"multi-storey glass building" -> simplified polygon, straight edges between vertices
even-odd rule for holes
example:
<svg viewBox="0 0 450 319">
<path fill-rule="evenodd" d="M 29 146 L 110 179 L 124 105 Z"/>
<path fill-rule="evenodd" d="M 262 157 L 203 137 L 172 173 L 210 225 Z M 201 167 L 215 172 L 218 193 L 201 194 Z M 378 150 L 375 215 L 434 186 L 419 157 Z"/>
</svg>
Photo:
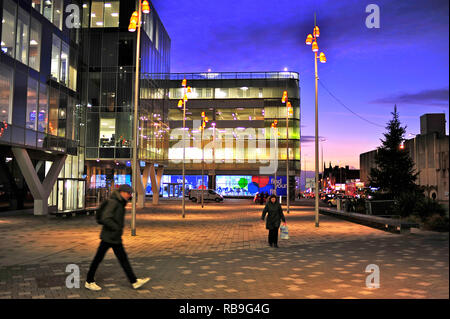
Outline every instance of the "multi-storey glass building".
<svg viewBox="0 0 450 319">
<path fill-rule="evenodd" d="M 204 174 L 204 185 L 226 195 L 251 195 L 257 192 L 272 192 L 275 176 L 277 181 L 277 195 L 286 195 L 286 166 L 289 162 L 289 171 L 290 195 L 294 196 L 300 170 L 300 93 L 298 73 L 292 72 L 226 73 L 207 73 L 147 75 L 151 78 L 161 78 L 160 87 L 168 87 L 168 122 L 170 129 L 169 151 L 163 182 L 165 186 L 161 191 L 165 197 L 180 194 L 183 153 L 183 107 L 179 107 L 179 100 L 184 98 L 183 78 L 187 80 L 187 85 L 191 87 L 192 93 L 187 93 L 185 133 L 185 161 L 187 188 L 197 188 L 202 185 L 202 170 Z M 282 102 L 283 91 L 288 91 L 288 98 L 294 110 L 287 123 L 287 107 Z M 203 131 L 199 128 L 202 124 L 202 119 L 207 117 L 208 121 Z"/>
<path fill-rule="evenodd" d="M 116 184 L 131 183 L 131 169 L 133 128 L 136 43 L 137 35 L 128 31 L 128 27 L 131 15 L 136 9 L 137 1 L 93 0 L 83 2 L 82 36 L 85 40 L 82 56 L 81 81 L 81 103 L 86 109 L 86 167 L 88 204 L 97 205 Z M 143 167 L 149 164 L 156 164 L 167 155 L 164 151 L 163 143 L 166 130 L 164 124 L 167 117 L 162 104 L 165 96 L 158 88 L 158 81 L 141 76 L 139 106 L 139 148 L 138 157 Z M 170 39 L 152 4 L 150 13 L 143 15 L 141 39 L 141 55 L 140 74 L 157 73 L 166 73 L 170 71 Z"/>
<path fill-rule="evenodd" d="M 37 0 L 0 0 L 0 38 L 1 42 L 0 61 L 0 210 L 11 210 L 34 207 L 34 214 L 46 214 L 50 205 L 62 210 L 84 208 L 84 183 L 83 179 L 84 155 L 82 132 L 80 97 L 78 91 L 79 50 L 81 45 L 81 35 L 79 29 L 66 27 L 64 9 L 68 5 L 78 1 L 52 0 L 45 1 Z"/>
</svg>

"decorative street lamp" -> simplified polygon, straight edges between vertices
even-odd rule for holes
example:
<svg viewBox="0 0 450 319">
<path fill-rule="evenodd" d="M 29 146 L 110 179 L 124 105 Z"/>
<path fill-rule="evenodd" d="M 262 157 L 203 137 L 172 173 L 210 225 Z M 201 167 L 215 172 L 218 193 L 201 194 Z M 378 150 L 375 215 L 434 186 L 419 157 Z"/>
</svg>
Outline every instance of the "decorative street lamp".
<svg viewBox="0 0 450 319">
<path fill-rule="evenodd" d="M 275 121 L 271 124 L 271 128 L 273 129 L 275 137 L 275 145 L 277 161 L 278 161 L 278 137 L 279 133 L 277 128 L 278 122 L 278 120 L 273 120 Z M 274 195 L 277 196 L 277 169 L 275 170 L 274 189 Z"/>
<path fill-rule="evenodd" d="M 202 112 L 201 114 L 202 120 L 202 124 L 199 129 L 201 132 L 201 137 L 202 157 L 202 175 L 201 194 L 201 201 L 202 209 L 204 206 L 204 192 L 205 188 L 204 181 L 204 163 L 205 165 L 204 156 L 204 149 L 203 142 L 204 130 L 206 126 L 206 123 L 208 123 L 208 117 L 206 117 L 205 112 Z"/>
<path fill-rule="evenodd" d="M 285 91 L 283 92 L 282 103 L 286 103 L 286 156 L 287 154 L 286 162 L 286 172 L 287 192 L 287 214 L 289 214 L 289 125 L 288 120 L 289 122 L 289 116 L 293 115 L 293 112 L 291 102 L 288 101 L 288 93 L 289 92 Z"/>
<path fill-rule="evenodd" d="M 326 63 L 326 58 L 323 52 L 318 56 L 318 52 L 319 50 L 318 46 L 317 41 L 320 35 L 320 31 L 318 26 L 316 24 L 316 18 L 315 21 L 315 26 L 312 34 L 308 34 L 305 43 L 308 45 L 312 45 L 312 51 L 314 52 L 315 72 L 315 226 L 319 228 L 319 152 L 318 129 L 318 72 L 317 61 L 318 57 L 319 59 L 321 63 Z"/>
<path fill-rule="evenodd" d="M 137 152 L 138 154 L 138 112 L 139 90 L 140 53 L 140 48 L 142 13 L 147 14 L 150 12 L 150 7 L 147 0 L 142 1 L 140 0 L 139 3 L 138 11 L 134 11 L 131 17 L 128 29 L 131 32 L 135 32 L 137 28 L 136 53 L 135 85 L 134 102 L 134 111 L 133 134 L 133 146 L 132 181 L 133 194 L 132 201 L 131 235 L 136 237 L 136 213 L 137 181 L 138 175 L 140 179 L 140 168 L 138 165 Z"/>
<path fill-rule="evenodd" d="M 183 150 L 182 171 L 182 218 L 185 218 L 185 133 L 186 129 L 185 125 L 186 115 L 186 102 L 188 101 L 187 94 L 192 92 L 191 87 L 187 86 L 187 80 L 183 79 L 182 83 L 183 91 L 183 99 L 178 101 L 178 106 L 179 108 L 183 107 Z"/>
</svg>

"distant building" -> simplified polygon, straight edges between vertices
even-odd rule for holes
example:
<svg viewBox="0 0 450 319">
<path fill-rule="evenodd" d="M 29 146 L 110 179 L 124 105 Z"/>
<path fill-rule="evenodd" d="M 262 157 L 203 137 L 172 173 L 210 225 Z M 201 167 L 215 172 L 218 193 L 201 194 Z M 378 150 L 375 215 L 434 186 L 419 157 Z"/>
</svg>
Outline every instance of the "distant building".
<svg viewBox="0 0 450 319">
<path fill-rule="evenodd" d="M 428 197 L 433 198 L 448 206 L 449 196 L 449 137 L 445 132 L 445 126 L 446 122 L 444 113 L 438 113 L 434 114 L 425 114 L 420 117 L 420 125 L 421 129 L 420 133 L 413 138 L 405 141 L 405 150 L 409 151 L 411 158 L 414 162 L 419 174 L 417 181 L 418 184 L 425 187 L 425 192 Z M 375 167 L 375 156 L 377 149 L 360 155 L 361 180 L 367 184 L 369 181 L 370 169 Z"/>
</svg>

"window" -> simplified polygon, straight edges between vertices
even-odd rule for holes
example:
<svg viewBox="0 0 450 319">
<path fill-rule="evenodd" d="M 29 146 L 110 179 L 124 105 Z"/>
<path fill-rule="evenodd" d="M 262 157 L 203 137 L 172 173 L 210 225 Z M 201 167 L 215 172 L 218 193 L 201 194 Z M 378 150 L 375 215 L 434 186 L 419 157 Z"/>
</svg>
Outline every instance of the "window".
<svg viewBox="0 0 450 319">
<path fill-rule="evenodd" d="M 103 1 L 95 0 L 92 1 L 91 16 L 91 28 L 94 28 L 103 27 L 104 4 Z"/>
<path fill-rule="evenodd" d="M 5 65 L 0 63 L 0 122 L 5 122 L 10 123 L 11 111 L 12 107 L 13 91 L 12 93 L 13 87 L 13 70 Z"/>
<path fill-rule="evenodd" d="M 115 139 L 115 127 L 116 119 L 112 117 L 113 118 L 101 118 L 100 121 L 100 140 L 99 138 L 100 147 L 115 147 L 116 142 Z"/>
<path fill-rule="evenodd" d="M 69 45 L 64 42 L 62 42 L 61 57 L 61 61 L 60 59 L 61 64 L 60 69 L 60 79 L 59 77 L 60 82 L 68 86 L 69 80 Z"/>
<path fill-rule="evenodd" d="M 48 118 L 48 99 L 47 86 L 44 84 L 40 83 L 39 86 L 39 104 L 38 123 L 37 130 L 40 132 L 47 132 Z"/>
<path fill-rule="evenodd" d="M 53 21 L 52 19 L 53 24 L 61 30 L 62 30 L 63 10 L 63 0 L 53 0 L 54 4 L 53 11 Z"/>
<path fill-rule="evenodd" d="M 35 80 L 29 77 L 28 81 L 27 100 L 26 123 L 26 128 L 29 129 L 36 130 L 36 124 L 38 105 L 38 81 Z"/>
<path fill-rule="evenodd" d="M 119 25 L 119 17 L 120 5 L 119 1 L 110 1 L 106 0 L 104 6 L 104 27 L 118 27 Z"/>
<path fill-rule="evenodd" d="M 69 88 L 73 90 L 74 91 L 76 91 L 77 87 L 77 54 L 70 54 L 69 73 Z"/>
<path fill-rule="evenodd" d="M 28 13 L 24 9 L 19 8 L 18 21 L 17 21 L 16 44 L 16 59 L 24 64 L 28 64 L 28 56 L 29 34 L 29 22 L 30 18 Z"/>
<path fill-rule="evenodd" d="M 88 28 L 89 26 L 89 20 L 90 14 L 89 16 L 90 10 L 90 4 L 89 0 L 84 0 L 83 3 L 82 8 L 83 6 L 82 19 L 82 27 L 84 28 Z"/>
<path fill-rule="evenodd" d="M 3 13 L 2 27 L 1 46 L 1 50 L 8 55 L 12 57 L 16 56 L 15 55 L 15 35 L 16 29 L 15 31 L 16 9 L 16 4 L 9 0 L 4 0 Z"/>
<path fill-rule="evenodd" d="M 51 64 L 51 76 L 57 81 L 59 81 L 60 72 L 60 59 L 61 45 L 61 41 L 57 36 L 53 35 L 52 49 Z"/>
<path fill-rule="evenodd" d="M 30 38 L 29 47 L 29 66 L 37 71 L 40 71 L 41 43 L 41 25 L 38 21 L 33 18 L 31 18 Z"/>
<path fill-rule="evenodd" d="M 49 89 L 50 94 L 49 95 L 49 101 L 48 122 L 48 133 L 52 135 L 57 135 L 58 131 L 58 121 L 59 99 L 59 90 L 51 87 Z"/>
<path fill-rule="evenodd" d="M 42 1 L 44 0 L 32 0 L 32 7 L 40 13 L 42 13 Z"/>
<path fill-rule="evenodd" d="M 52 21 L 53 7 L 53 0 L 43 0 L 44 4 L 43 6 L 43 10 L 42 14 L 50 21 Z"/>
</svg>

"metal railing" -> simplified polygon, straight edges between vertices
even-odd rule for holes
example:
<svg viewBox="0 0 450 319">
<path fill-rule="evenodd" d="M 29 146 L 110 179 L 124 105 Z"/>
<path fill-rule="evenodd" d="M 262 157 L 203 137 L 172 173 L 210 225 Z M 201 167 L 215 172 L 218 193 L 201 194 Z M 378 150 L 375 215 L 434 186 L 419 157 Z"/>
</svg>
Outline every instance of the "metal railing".
<svg viewBox="0 0 450 319">
<path fill-rule="evenodd" d="M 192 73 L 145 73 L 141 74 L 141 79 L 158 80 L 181 80 L 185 79 L 190 80 L 226 80 L 249 79 L 292 79 L 299 80 L 299 73 L 296 72 L 284 71 L 279 72 L 275 71 L 269 72 L 214 72 Z"/>
<path fill-rule="evenodd" d="M 56 136 L 14 125 L 5 123 L 0 123 L 0 144 L 15 145 L 21 147 L 32 148 L 45 151 L 55 151 L 70 155 L 77 155 L 78 142 L 61 137 Z"/>
</svg>

